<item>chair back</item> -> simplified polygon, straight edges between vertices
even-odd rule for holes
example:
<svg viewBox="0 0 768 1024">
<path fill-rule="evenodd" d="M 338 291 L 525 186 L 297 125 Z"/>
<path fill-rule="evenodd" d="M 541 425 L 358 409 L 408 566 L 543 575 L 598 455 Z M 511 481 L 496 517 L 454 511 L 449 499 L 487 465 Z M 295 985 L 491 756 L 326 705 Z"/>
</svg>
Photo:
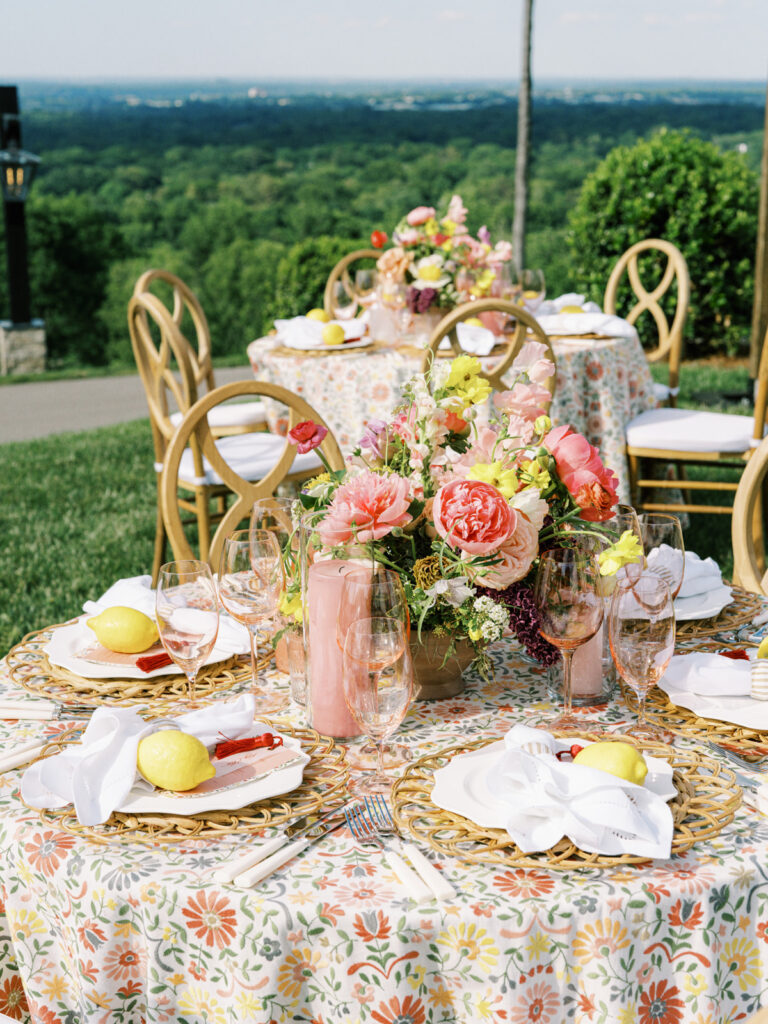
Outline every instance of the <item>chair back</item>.
<svg viewBox="0 0 768 1024">
<path fill-rule="evenodd" d="M 537 341 L 545 345 L 548 357 L 556 367 L 556 358 L 549 338 L 534 317 L 527 311 L 512 301 L 499 298 L 484 298 L 465 303 L 453 310 L 440 321 L 432 333 L 421 363 L 420 371 L 425 373 L 439 353 L 439 347 L 444 338 L 448 338 L 454 355 L 466 354 L 458 342 L 457 327 L 459 323 L 483 313 L 501 313 L 513 321 L 513 329 L 502 336 L 504 349 L 503 353 L 493 352 L 494 365 L 483 369 L 483 375 L 491 384 L 495 390 L 506 390 L 508 386 L 503 379 L 530 334 Z M 553 397 L 556 383 L 556 371 L 544 385 Z"/>
<path fill-rule="evenodd" d="M 763 525 L 766 491 L 766 477 L 768 473 L 768 438 L 766 438 L 753 453 L 746 466 L 739 482 L 734 501 L 732 517 L 732 543 L 734 558 L 734 582 L 748 590 L 757 593 L 768 594 L 768 575 L 765 564 L 763 534 Z"/>
<path fill-rule="evenodd" d="M 349 295 L 354 296 L 355 290 L 349 276 L 349 268 L 354 262 L 364 259 L 377 259 L 382 255 L 381 250 L 375 249 L 359 249 L 348 254 L 338 261 L 331 271 L 326 284 L 324 294 L 324 310 L 329 316 L 334 317 L 334 286 L 340 279 Z"/>
<path fill-rule="evenodd" d="M 604 298 L 604 311 L 611 315 L 616 315 L 616 303 L 618 290 L 625 271 L 636 301 L 624 318 L 634 325 L 644 312 L 649 312 L 654 320 L 658 336 L 658 346 L 645 355 L 649 362 L 667 362 L 669 366 L 669 388 L 674 390 L 678 387 L 684 328 L 687 317 L 690 295 L 690 278 L 686 262 L 680 250 L 673 244 L 663 239 L 649 238 L 636 243 L 624 252 L 615 265 L 609 277 Z M 665 268 L 657 284 L 649 290 L 641 280 L 639 266 L 640 255 L 654 251 L 667 257 Z M 677 287 L 677 299 L 674 316 L 671 324 L 658 302 L 669 290 L 674 281 Z"/>
<path fill-rule="evenodd" d="M 180 510 L 177 501 L 180 463 L 186 447 L 191 448 L 194 464 L 194 472 L 198 478 L 204 478 L 206 462 L 236 499 L 222 517 L 211 542 L 208 559 L 213 568 L 217 567 L 225 538 L 243 521 L 249 519 L 254 501 L 272 496 L 291 471 L 297 452 L 296 446 L 286 437 L 280 454 L 263 477 L 255 482 L 248 481 L 229 465 L 216 445 L 208 423 L 208 416 L 212 410 L 225 402 L 245 396 L 256 396 L 273 400 L 288 408 L 288 430 L 308 419 L 325 426 L 321 418 L 305 400 L 278 385 L 256 380 L 235 382 L 218 387 L 201 398 L 189 409 L 168 446 L 160 484 L 160 497 L 164 523 L 176 560 L 195 557 L 183 529 Z M 333 471 L 344 469 L 344 460 L 336 440 L 329 431 L 321 445 L 321 449 Z M 255 441 L 260 435 L 252 435 Z"/>
<path fill-rule="evenodd" d="M 187 345 L 189 362 L 192 368 L 197 391 L 201 393 L 216 387 L 212 361 L 210 329 L 205 314 L 197 297 L 184 281 L 177 276 L 163 269 L 149 269 L 139 277 L 134 287 L 134 296 L 149 292 L 161 300 L 170 287 L 172 298 L 172 307 L 166 306 L 178 332 L 178 339 Z M 190 339 L 185 332 L 194 333 L 194 337 Z"/>
<path fill-rule="evenodd" d="M 156 469 L 163 462 L 167 446 L 176 430 L 170 418 L 175 407 L 185 414 L 198 399 L 196 377 L 190 357 L 189 346 L 168 309 L 161 300 L 148 291 L 133 295 L 129 302 L 128 311 L 129 333 L 136 363 L 148 403 L 155 451 Z"/>
</svg>

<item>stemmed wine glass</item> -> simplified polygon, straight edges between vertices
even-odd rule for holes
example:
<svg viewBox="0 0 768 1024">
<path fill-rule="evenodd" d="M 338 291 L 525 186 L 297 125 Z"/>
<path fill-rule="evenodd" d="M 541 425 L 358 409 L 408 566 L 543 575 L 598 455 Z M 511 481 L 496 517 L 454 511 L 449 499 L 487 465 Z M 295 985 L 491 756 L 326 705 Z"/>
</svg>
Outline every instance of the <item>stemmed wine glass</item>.
<svg viewBox="0 0 768 1024">
<path fill-rule="evenodd" d="M 683 581 L 685 566 L 685 552 L 681 524 L 677 515 L 658 513 L 643 513 L 638 517 L 645 554 L 647 570 L 661 577 L 669 586 L 673 600 L 677 597 Z"/>
<path fill-rule="evenodd" d="M 650 725 L 646 720 L 645 702 L 648 692 L 665 673 L 674 650 L 675 640 L 675 615 L 670 588 L 664 580 L 650 572 L 645 572 L 629 586 L 617 588 L 612 599 L 609 624 L 609 633 L 611 650 L 618 672 L 634 692 L 638 702 L 638 721 L 631 731 L 632 736 L 659 742 L 669 742 L 669 735 Z"/>
<path fill-rule="evenodd" d="M 534 596 L 540 619 L 539 631 L 546 639 L 560 650 L 563 661 L 563 689 L 564 709 L 562 714 L 547 724 L 547 728 L 567 729 L 580 728 L 580 723 L 572 713 L 571 662 L 573 651 L 593 637 L 599 629 L 603 619 L 604 610 L 599 588 L 599 571 L 596 558 L 588 549 L 575 547 L 561 547 L 545 551 L 541 555 L 535 583 Z"/>
<path fill-rule="evenodd" d="M 412 696 L 413 680 L 413 668 L 403 623 L 391 617 L 376 616 L 352 621 L 346 633 L 343 658 L 343 684 L 345 701 L 351 714 L 362 731 L 377 744 L 378 752 L 377 768 L 373 774 L 363 779 L 355 788 L 356 794 L 388 793 L 393 781 L 384 770 L 384 741 L 393 734 L 405 716 Z"/>
<path fill-rule="evenodd" d="M 365 308 L 373 304 L 376 300 L 376 288 L 378 276 L 378 272 L 374 269 L 358 269 L 355 274 L 355 296 L 359 304 Z"/>
<path fill-rule="evenodd" d="M 291 576 L 298 576 L 299 553 L 298 548 L 298 534 L 293 522 L 293 509 L 296 499 L 280 496 L 273 496 L 255 500 L 253 504 L 249 536 L 258 536 L 259 531 L 268 531 L 275 535 L 281 554 L 286 579 Z"/>
<path fill-rule="evenodd" d="M 286 695 L 267 695 L 259 685 L 257 663 L 257 636 L 260 625 L 275 614 L 284 586 L 281 552 L 276 536 L 270 530 L 238 530 L 225 539 L 220 561 L 218 580 L 219 599 L 222 605 L 234 619 L 246 626 L 249 635 L 253 690 L 260 698 L 258 712 L 276 711 L 289 705 Z"/>
<path fill-rule="evenodd" d="M 536 312 L 546 296 L 546 289 L 543 269 L 523 269 L 521 276 L 522 298 L 523 304 L 525 309 L 532 313 Z"/>
<path fill-rule="evenodd" d="M 188 682 L 188 700 L 194 702 L 196 677 L 200 667 L 213 650 L 219 627 L 219 612 L 216 590 L 210 568 L 205 562 L 193 559 L 166 563 L 160 568 L 156 594 L 156 620 L 161 641 L 168 654 L 186 675 Z"/>
<path fill-rule="evenodd" d="M 337 320 L 348 320 L 353 319 L 357 311 L 358 303 L 351 286 L 347 286 L 343 281 L 340 280 L 333 283 L 331 303 L 333 318 Z"/>
</svg>

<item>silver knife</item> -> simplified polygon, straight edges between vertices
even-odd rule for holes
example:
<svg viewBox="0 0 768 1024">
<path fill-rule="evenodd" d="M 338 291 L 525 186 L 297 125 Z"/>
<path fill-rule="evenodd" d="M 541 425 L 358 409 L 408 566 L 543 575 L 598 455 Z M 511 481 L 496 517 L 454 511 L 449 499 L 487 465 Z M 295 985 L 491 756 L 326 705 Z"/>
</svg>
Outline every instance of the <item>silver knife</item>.
<svg viewBox="0 0 768 1024">
<path fill-rule="evenodd" d="M 258 863 L 253 867 L 236 876 L 233 880 L 233 884 L 240 887 L 250 887 L 261 881 L 273 872 L 295 857 L 310 845 L 321 840 L 345 824 L 345 817 L 328 817 L 307 828 L 301 837 L 289 843 L 277 852 Z"/>
</svg>

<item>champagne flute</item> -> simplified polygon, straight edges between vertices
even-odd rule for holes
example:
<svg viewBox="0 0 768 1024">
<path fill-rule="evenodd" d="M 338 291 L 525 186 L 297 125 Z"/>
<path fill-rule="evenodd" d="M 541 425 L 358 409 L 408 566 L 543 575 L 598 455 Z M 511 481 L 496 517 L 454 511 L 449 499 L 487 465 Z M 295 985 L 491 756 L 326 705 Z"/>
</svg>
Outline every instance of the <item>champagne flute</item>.
<svg viewBox="0 0 768 1024">
<path fill-rule="evenodd" d="M 218 580 L 219 598 L 223 607 L 235 619 L 246 626 L 249 634 L 253 692 L 261 698 L 257 708 L 259 713 L 278 710 L 288 705 L 288 698 L 283 695 L 267 695 L 259 685 L 257 662 L 257 636 L 260 625 L 273 617 L 277 609 L 284 584 L 281 552 L 275 534 L 268 530 L 253 529 L 236 531 L 225 539 L 220 561 Z"/>
<path fill-rule="evenodd" d="M 357 301 L 351 286 L 347 286 L 343 281 L 340 280 L 333 283 L 331 302 L 333 318 L 337 320 L 348 320 L 353 319 L 357 311 Z"/>
<path fill-rule="evenodd" d="M 355 274 L 355 296 L 359 304 L 365 308 L 373 304 L 376 300 L 376 289 L 378 274 L 375 269 L 358 269 Z"/>
<path fill-rule="evenodd" d="M 675 619 L 672 594 L 667 583 L 653 573 L 645 572 L 629 586 L 617 588 L 612 599 L 609 623 L 609 633 L 611 650 L 618 672 L 636 695 L 638 703 L 638 721 L 631 731 L 632 736 L 659 742 L 668 742 L 671 736 L 646 722 L 645 706 L 647 693 L 665 673 L 674 650 L 675 640 Z"/>
<path fill-rule="evenodd" d="M 593 637 L 599 629 L 603 619 L 604 609 L 599 587 L 599 572 L 596 558 L 586 549 L 560 547 L 546 551 L 541 555 L 534 588 L 534 597 L 540 618 L 539 633 L 560 650 L 563 661 L 563 689 L 564 709 L 562 714 L 547 724 L 547 728 L 567 729 L 580 728 L 580 723 L 572 713 L 571 662 L 573 651 Z"/>
<path fill-rule="evenodd" d="M 280 496 L 270 496 L 253 502 L 249 536 L 258 536 L 259 531 L 265 530 L 274 534 L 280 549 L 286 581 L 292 577 L 298 578 L 298 535 L 293 522 L 293 508 L 297 499 Z"/>
<path fill-rule="evenodd" d="M 543 301 L 546 295 L 546 289 L 543 269 L 524 269 L 521 276 L 522 300 L 525 309 L 534 314 Z"/>
<path fill-rule="evenodd" d="M 343 684 L 345 701 L 352 716 L 365 734 L 376 743 L 378 751 L 377 767 L 374 773 L 362 780 L 354 789 L 357 794 L 389 793 L 394 780 L 386 774 L 384 766 L 384 741 L 393 734 L 405 716 L 411 700 L 413 685 L 413 668 L 403 623 L 391 617 L 371 617 L 351 622 L 346 634 L 343 658 Z"/>
<path fill-rule="evenodd" d="M 186 675 L 188 682 L 188 700 L 194 701 L 197 672 L 214 648 L 219 626 L 219 612 L 216 591 L 210 567 L 202 561 L 192 559 L 167 563 L 160 567 L 156 595 L 156 620 L 161 641 L 168 654 Z"/>
<path fill-rule="evenodd" d="M 647 570 L 661 577 L 669 586 L 673 600 L 677 597 L 683 581 L 685 566 L 685 551 L 680 520 L 676 515 L 659 513 L 643 513 L 638 517 L 645 554 Z"/>
<path fill-rule="evenodd" d="M 407 285 L 386 277 L 381 279 L 377 290 L 378 300 L 381 306 L 390 312 L 395 324 L 397 335 L 399 338 L 405 333 L 411 322 L 412 315 L 407 302 Z"/>
<path fill-rule="evenodd" d="M 521 295 L 521 276 L 513 261 L 508 261 L 498 264 L 493 268 L 497 276 L 491 286 L 491 297 L 497 297 L 511 301 L 516 301 Z"/>
</svg>

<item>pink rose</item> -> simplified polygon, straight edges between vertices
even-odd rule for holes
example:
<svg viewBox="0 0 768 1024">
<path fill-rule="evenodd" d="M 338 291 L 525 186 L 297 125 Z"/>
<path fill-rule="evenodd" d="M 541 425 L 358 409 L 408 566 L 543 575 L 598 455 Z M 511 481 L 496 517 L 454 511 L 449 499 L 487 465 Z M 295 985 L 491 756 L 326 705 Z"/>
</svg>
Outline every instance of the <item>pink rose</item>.
<svg viewBox="0 0 768 1024">
<path fill-rule="evenodd" d="M 288 438 L 297 448 L 298 454 L 304 454 L 318 447 L 322 442 L 328 432 L 327 428 L 312 421 L 303 421 L 296 425 L 288 434 Z"/>
<path fill-rule="evenodd" d="M 493 400 L 496 408 L 508 416 L 518 416 L 524 420 L 532 423 L 541 415 L 545 413 L 545 408 L 551 400 L 551 395 L 547 389 L 541 385 L 536 383 L 527 384 L 523 383 L 516 383 L 511 390 L 497 393 Z"/>
<path fill-rule="evenodd" d="M 406 271 L 410 265 L 411 261 L 411 257 L 406 254 L 400 246 L 395 246 L 382 254 L 377 261 L 377 269 L 382 276 L 390 278 L 396 282 L 401 282 L 404 280 Z"/>
<path fill-rule="evenodd" d="M 538 531 L 526 516 L 519 512 L 514 531 L 496 553 L 498 562 L 478 576 L 476 582 L 483 586 L 500 590 L 523 578 L 528 572 L 538 553 Z"/>
<path fill-rule="evenodd" d="M 366 472 L 339 487 L 328 510 L 327 516 L 317 528 L 324 545 L 331 546 L 355 539 L 361 542 L 377 540 L 410 521 L 409 506 L 409 480 L 394 474 L 383 476 L 370 472 Z"/>
<path fill-rule="evenodd" d="M 471 554 L 487 554 L 499 548 L 515 529 L 517 515 L 497 488 L 481 481 L 463 479 L 444 484 L 436 494 L 432 512 L 437 531 L 451 546 Z"/>
<path fill-rule="evenodd" d="M 618 502 L 617 488 L 618 480 L 613 472 L 604 466 L 597 450 L 581 435 L 576 433 L 569 427 L 560 426 L 550 431 L 542 442 L 555 459 L 559 475 L 571 495 L 582 510 L 580 517 L 587 521 L 604 521 L 612 516 L 611 508 Z"/>
<path fill-rule="evenodd" d="M 435 208 L 424 206 L 419 206 L 410 211 L 406 218 L 407 223 L 413 227 L 426 223 L 430 219 L 435 217 Z"/>
</svg>

